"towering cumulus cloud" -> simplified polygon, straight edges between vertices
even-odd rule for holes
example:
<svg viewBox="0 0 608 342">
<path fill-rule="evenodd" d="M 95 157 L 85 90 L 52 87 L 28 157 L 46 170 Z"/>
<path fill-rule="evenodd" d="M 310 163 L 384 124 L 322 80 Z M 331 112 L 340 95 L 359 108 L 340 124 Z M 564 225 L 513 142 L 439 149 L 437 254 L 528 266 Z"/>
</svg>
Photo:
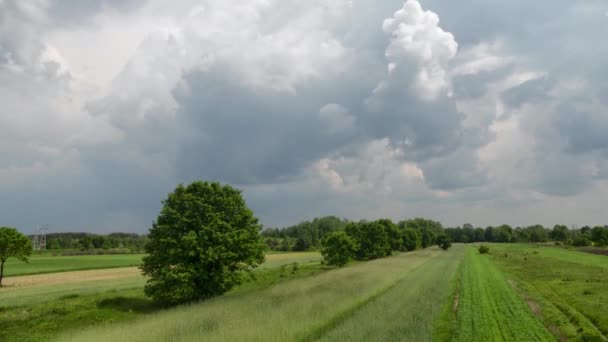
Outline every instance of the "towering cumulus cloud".
<svg viewBox="0 0 608 342">
<path fill-rule="evenodd" d="M 415 85 L 420 91 L 420 95 L 429 98 L 435 98 L 443 91 L 449 88 L 448 70 L 448 62 L 456 55 L 458 46 L 452 34 L 443 30 L 439 25 L 439 17 L 435 12 L 423 10 L 419 2 L 415 0 L 408 0 L 401 9 L 394 13 L 393 17 L 385 20 L 382 27 L 385 32 L 391 35 L 391 42 L 386 51 L 386 56 L 390 62 L 389 68 L 391 72 L 400 66 L 407 67 L 406 63 L 411 60 L 418 68 L 416 76 Z"/>
<path fill-rule="evenodd" d="M 43 222 L 58 230 L 145 231 L 160 207 L 160 200 L 178 183 L 200 179 L 227 182 L 243 189 L 246 199 L 267 225 L 280 225 L 326 213 L 355 218 L 427 216 L 455 225 L 476 216 L 479 224 L 571 223 L 600 223 L 598 204 L 608 193 L 608 155 L 605 86 L 607 45 L 597 43 L 608 26 L 604 1 L 566 2 L 536 1 L 535 10 L 520 14 L 525 1 L 456 3 L 451 1 L 250 0 L 246 1 L 206 0 L 89 0 L 73 4 L 58 0 L 0 0 L 0 216 L 4 225 L 15 225 L 27 232 Z"/>
</svg>

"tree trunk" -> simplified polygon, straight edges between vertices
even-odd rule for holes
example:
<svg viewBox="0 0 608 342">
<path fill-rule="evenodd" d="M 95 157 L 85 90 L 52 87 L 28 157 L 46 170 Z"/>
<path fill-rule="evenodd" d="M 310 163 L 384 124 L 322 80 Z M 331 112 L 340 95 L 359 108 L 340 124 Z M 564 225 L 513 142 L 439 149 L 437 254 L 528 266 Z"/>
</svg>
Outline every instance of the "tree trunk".
<svg viewBox="0 0 608 342">
<path fill-rule="evenodd" d="M 5 261 L 3 260 L 1 261 L 0 262 L 0 287 L 2 287 L 3 271 L 4 267 L 4 263 Z"/>
</svg>

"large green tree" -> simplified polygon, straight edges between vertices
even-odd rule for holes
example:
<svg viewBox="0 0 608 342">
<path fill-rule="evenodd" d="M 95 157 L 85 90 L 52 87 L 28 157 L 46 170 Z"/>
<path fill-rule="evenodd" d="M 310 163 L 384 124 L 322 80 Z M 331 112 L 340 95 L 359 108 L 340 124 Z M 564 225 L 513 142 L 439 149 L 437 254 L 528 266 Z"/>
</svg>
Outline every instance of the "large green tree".
<svg viewBox="0 0 608 342">
<path fill-rule="evenodd" d="M 2 286 L 2 282 L 4 271 L 4 266 L 9 257 L 13 257 L 25 262 L 27 262 L 32 253 L 32 246 L 29 238 L 18 231 L 17 229 L 9 227 L 0 227 L 0 287 Z"/>
<path fill-rule="evenodd" d="M 187 186 L 179 185 L 165 200 L 160 214 L 149 233 L 150 242 L 146 247 L 148 256 L 144 258 L 142 269 L 144 274 L 149 277 L 144 292 L 157 301 L 166 304 L 173 304 L 209 298 L 226 292 L 242 281 L 244 273 L 250 271 L 264 261 L 265 244 L 261 240 L 259 234 L 261 226 L 243 199 L 240 191 L 228 185 L 198 181 Z"/>
</svg>

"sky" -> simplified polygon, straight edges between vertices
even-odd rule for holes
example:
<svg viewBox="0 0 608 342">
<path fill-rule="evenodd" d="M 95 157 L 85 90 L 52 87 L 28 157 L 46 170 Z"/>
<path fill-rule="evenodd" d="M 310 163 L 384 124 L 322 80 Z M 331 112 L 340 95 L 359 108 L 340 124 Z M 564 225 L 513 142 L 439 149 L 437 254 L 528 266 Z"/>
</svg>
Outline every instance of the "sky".
<svg viewBox="0 0 608 342">
<path fill-rule="evenodd" d="M 159 213 L 162 201 L 177 184 L 198 180 L 217 181 L 240 188 L 246 201 L 265 226 L 284 226 L 326 214 L 355 219 L 429 217 L 451 226 L 472 222 L 475 226 L 545 224 L 589 225 L 608 224 L 608 43 L 608 3 L 604 0 L 471 1 L 431 0 L 170 0 L 0 0 L 0 224 L 29 232 L 46 223 L 51 231 L 146 232 Z"/>
</svg>

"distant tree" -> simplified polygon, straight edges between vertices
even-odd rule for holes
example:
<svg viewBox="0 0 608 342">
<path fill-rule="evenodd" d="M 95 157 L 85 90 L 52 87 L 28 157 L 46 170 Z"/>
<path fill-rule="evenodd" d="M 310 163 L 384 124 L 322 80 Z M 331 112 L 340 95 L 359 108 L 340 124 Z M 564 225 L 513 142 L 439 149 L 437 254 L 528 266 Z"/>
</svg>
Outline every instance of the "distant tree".
<svg viewBox="0 0 608 342">
<path fill-rule="evenodd" d="M 526 228 L 528 232 L 529 238 L 529 242 L 544 242 L 548 241 L 548 233 L 546 229 L 541 225 L 534 225 Z"/>
<path fill-rule="evenodd" d="M 502 243 L 511 242 L 512 236 L 512 228 L 508 225 L 501 225 L 501 226 L 494 228 L 492 234 L 493 238 L 493 242 L 500 242 Z"/>
<path fill-rule="evenodd" d="M 47 244 L 46 248 L 49 249 L 54 250 L 61 249 L 61 246 L 59 241 L 57 240 L 59 239 L 49 239 L 47 243 Z"/>
<path fill-rule="evenodd" d="M 294 243 L 292 238 L 286 237 L 287 238 L 283 238 L 279 246 L 279 250 L 284 252 L 291 251 L 293 248 Z"/>
<path fill-rule="evenodd" d="M 150 242 L 145 246 L 148 254 L 143 260 L 142 271 L 148 278 L 144 293 L 161 303 L 173 304 L 209 298 L 224 293 L 243 281 L 243 273 L 250 271 L 264 261 L 265 244 L 261 241 L 259 233 L 261 226 L 243 199 L 240 191 L 228 185 L 222 185 L 218 183 L 195 182 L 187 186 L 179 185 L 165 200 L 160 214 L 149 233 Z"/>
<path fill-rule="evenodd" d="M 474 242 L 480 242 L 485 241 L 485 233 L 483 228 L 475 228 L 474 235 Z"/>
<path fill-rule="evenodd" d="M 448 250 L 451 246 L 452 245 L 450 237 L 444 234 L 438 236 L 436 241 L 438 246 L 444 250 Z"/>
<path fill-rule="evenodd" d="M 421 246 L 421 241 L 420 232 L 417 230 L 409 228 L 407 228 L 403 230 L 403 232 L 402 239 L 404 248 L 408 251 L 412 251 L 416 249 Z"/>
<path fill-rule="evenodd" d="M 436 235 L 434 231 L 428 228 L 423 228 L 421 231 L 421 244 L 422 248 L 426 248 L 435 245 Z"/>
<path fill-rule="evenodd" d="M 550 234 L 551 239 L 555 241 L 566 241 L 568 238 L 568 228 L 564 225 L 555 225 L 552 230 Z"/>
<path fill-rule="evenodd" d="M 293 248 L 294 251 L 306 251 L 307 249 L 307 243 L 305 239 L 301 237 L 297 239 L 295 244 Z"/>
<path fill-rule="evenodd" d="M 591 240 L 589 238 L 586 234 L 579 233 L 574 236 L 571 242 L 572 245 L 581 247 L 588 246 L 591 244 Z"/>
<path fill-rule="evenodd" d="M 390 247 L 389 238 L 383 225 L 375 222 L 365 222 L 363 221 L 358 223 L 350 223 L 345 227 L 345 231 L 350 237 L 354 239 L 357 244 L 356 258 L 359 260 L 369 260 L 384 257 L 390 255 Z"/>
<path fill-rule="evenodd" d="M 323 259 L 326 264 L 342 267 L 352 259 L 357 249 L 357 244 L 350 236 L 343 231 L 335 231 L 328 234 L 322 241 L 322 247 L 321 252 L 323 256 Z"/>
<path fill-rule="evenodd" d="M 375 222 L 384 226 L 384 227 L 389 239 L 390 249 L 396 251 L 400 250 L 403 244 L 402 239 L 402 233 L 397 225 L 393 223 L 390 219 L 381 219 Z M 389 255 L 391 251 L 389 249 L 388 253 Z"/>
<path fill-rule="evenodd" d="M 596 226 L 591 231 L 591 239 L 594 243 L 595 245 L 600 246 L 607 246 L 608 244 L 608 227 Z"/>
<path fill-rule="evenodd" d="M 32 253 L 32 245 L 29 238 L 18 231 L 17 229 L 9 227 L 0 227 L 0 288 L 2 285 L 2 281 L 4 273 L 4 266 L 9 257 L 13 257 L 24 262 L 27 262 Z"/>
<path fill-rule="evenodd" d="M 495 241 L 494 232 L 494 227 L 490 226 L 487 226 L 484 232 L 485 241 L 489 242 L 493 242 Z"/>
</svg>

